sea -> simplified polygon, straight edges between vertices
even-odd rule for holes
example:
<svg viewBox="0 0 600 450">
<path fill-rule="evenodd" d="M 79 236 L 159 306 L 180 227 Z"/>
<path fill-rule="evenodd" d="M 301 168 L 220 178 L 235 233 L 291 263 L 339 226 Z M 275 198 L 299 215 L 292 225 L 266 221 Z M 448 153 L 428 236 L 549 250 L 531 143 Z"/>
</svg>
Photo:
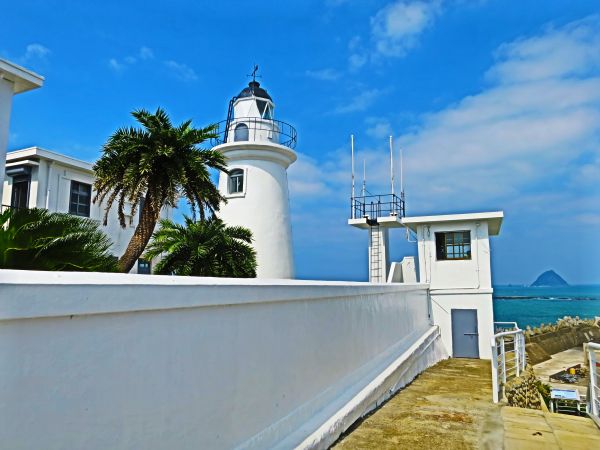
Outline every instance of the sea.
<svg viewBox="0 0 600 450">
<path fill-rule="evenodd" d="M 555 287 L 544 287 L 514 286 L 495 286 L 493 295 L 494 321 L 516 321 L 519 327 L 523 329 L 528 326 L 535 327 L 544 324 L 553 323 L 565 316 L 585 318 L 593 318 L 600 315 L 600 285 L 579 285 Z"/>
</svg>

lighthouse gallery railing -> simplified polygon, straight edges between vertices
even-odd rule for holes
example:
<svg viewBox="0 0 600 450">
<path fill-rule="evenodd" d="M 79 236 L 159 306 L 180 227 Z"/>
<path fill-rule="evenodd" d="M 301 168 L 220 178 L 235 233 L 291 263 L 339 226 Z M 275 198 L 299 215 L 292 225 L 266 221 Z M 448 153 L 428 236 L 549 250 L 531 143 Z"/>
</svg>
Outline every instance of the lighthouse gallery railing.
<svg viewBox="0 0 600 450">
<path fill-rule="evenodd" d="M 229 142 L 242 142 L 244 141 L 257 142 L 264 140 L 294 149 L 297 143 L 297 131 L 293 126 L 285 122 L 279 120 L 254 117 L 236 117 L 230 121 L 224 120 L 217 123 L 215 132 L 216 137 L 211 139 L 211 145 L 214 146 Z M 235 129 L 240 124 L 245 125 L 247 130 L 244 134 L 244 139 L 239 139 L 241 133 L 236 136 Z"/>
</svg>

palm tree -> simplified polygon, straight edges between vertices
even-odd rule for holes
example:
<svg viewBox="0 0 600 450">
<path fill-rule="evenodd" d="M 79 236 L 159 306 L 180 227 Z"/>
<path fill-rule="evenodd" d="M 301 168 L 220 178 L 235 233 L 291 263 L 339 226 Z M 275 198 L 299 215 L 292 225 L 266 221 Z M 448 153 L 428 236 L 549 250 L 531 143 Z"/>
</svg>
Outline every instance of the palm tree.
<svg viewBox="0 0 600 450">
<path fill-rule="evenodd" d="M 8 209 L 0 215 L 0 268 L 7 269 L 62 271 L 97 271 L 112 272 L 116 271 L 116 260 L 109 252 L 111 245 L 110 239 L 98 228 L 98 224 L 92 220 L 62 213 L 51 213 L 44 209 Z"/>
<path fill-rule="evenodd" d="M 146 251 L 145 258 L 150 259 L 161 256 L 162 258 L 155 267 L 154 274 L 165 274 L 245 278 L 256 277 L 256 254 L 251 245 L 252 239 L 252 232 L 246 228 L 235 226 L 226 226 L 221 219 L 213 216 L 206 220 L 196 221 L 184 215 L 184 224 L 177 224 L 169 220 L 160 220 L 160 229 L 153 234 L 153 238 Z"/>
<path fill-rule="evenodd" d="M 137 213 L 138 206 L 141 202 L 141 217 L 125 252 L 117 263 L 121 272 L 129 272 L 143 252 L 153 232 L 160 215 L 161 208 L 166 205 L 174 207 L 181 196 L 186 197 L 195 216 L 197 211 L 204 220 L 206 209 L 211 213 L 218 211 L 220 202 L 225 201 L 211 180 L 209 168 L 225 171 L 225 157 L 219 152 L 197 147 L 208 139 L 215 137 L 215 125 L 200 129 L 193 128 L 190 119 L 178 126 L 173 126 L 166 112 L 160 108 L 153 114 L 145 110 L 137 110 L 131 113 L 143 128 L 120 128 L 111 136 L 103 147 L 103 154 L 94 167 L 96 175 L 94 202 L 107 199 L 104 220 L 106 226 L 109 211 L 116 200 L 120 225 L 124 228 L 126 224 L 124 209 L 126 201 L 132 204 L 131 218 Z"/>
</svg>

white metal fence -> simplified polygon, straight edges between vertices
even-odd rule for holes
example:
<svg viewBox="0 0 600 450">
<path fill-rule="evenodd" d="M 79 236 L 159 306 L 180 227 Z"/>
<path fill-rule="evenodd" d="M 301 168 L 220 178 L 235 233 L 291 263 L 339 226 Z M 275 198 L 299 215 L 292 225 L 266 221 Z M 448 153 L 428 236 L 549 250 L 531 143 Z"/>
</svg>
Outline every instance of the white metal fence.
<svg viewBox="0 0 600 450">
<path fill-rule="evenodd" d="M 520 376 L 526 365 L 525 341 L 524 332 L 518 326 L 516 322 L 495 322 L 494 325 L 497 332 L 492 338 L 491 342 L 492 350 L 492 361 L 493 401 L 497 402 L 504 397 L 504 390 L 506 382 L 513 378 Z"/>
<path fill-rule="evenodd" d="M 587 411 L 589 416 L 595 421 L 598 426 L 600 426 L 600 387 L 599 370 L 600 360 L 599 356 L 600 350 L 600 344 L 594 343 L 587 343 L 587 350 L 589 362 L 589 383 L 587 399 Z"/>
</svg>

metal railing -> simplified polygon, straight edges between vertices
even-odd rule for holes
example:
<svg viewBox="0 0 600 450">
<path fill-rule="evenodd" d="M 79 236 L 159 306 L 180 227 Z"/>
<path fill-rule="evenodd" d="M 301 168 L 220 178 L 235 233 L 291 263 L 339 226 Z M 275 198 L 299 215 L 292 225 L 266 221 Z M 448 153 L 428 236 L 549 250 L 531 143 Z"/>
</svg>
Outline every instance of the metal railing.
<svg viewBox="0 0 600 450">
<path fill-rule="evenodd" d="M 254 117 L 236 117 L 229 122 L 224 120 L 216 124 L 216 137 L 211 139 L 211 145 L 216 146 L 224 143 L 239 142 L 255 142 L 266 141 L 271 142 L 294 149 L 297 143 L 297 133 L 295 128 L 289 124 L 279 120 Z M 236 134 L 236 127 L 241 124 L 245 125 L 245 129 L 238 129 Z"/>
<path fill-rule="evenodd" d="M 493 401 L 496 403 L 504 397 L 504 392 L 507 381 L 519 376 L 524 371 L 526 364 L 525 341 L 524 332 L 518 326 L 516 322 L 495 322 L 494 326 L 497 332 L 491 339 L 492 355 L 492 362 Z"/>
<path fill-rule="evenodd" d="M 405 204 L 404 195 L 402 192 L 400 196 L 394 194 L 376 195 L 360 196 L 351 198 L 351 219 L 364 218 L 374 219 L 378 217 L 388 216 L 392 216 L 396 215 L 400 217 L 405 217 Z"/>
<path fill-rule="evenodd" d="M 587 343 L 587 354 L 589 361 L 589 383 L 587 397 L 587 413 L 600 428 L 600 385 L 599 372 L 600 360 L 599 356 L 600 350 L 600 344 L 596 343 Z"/>
</svg>

